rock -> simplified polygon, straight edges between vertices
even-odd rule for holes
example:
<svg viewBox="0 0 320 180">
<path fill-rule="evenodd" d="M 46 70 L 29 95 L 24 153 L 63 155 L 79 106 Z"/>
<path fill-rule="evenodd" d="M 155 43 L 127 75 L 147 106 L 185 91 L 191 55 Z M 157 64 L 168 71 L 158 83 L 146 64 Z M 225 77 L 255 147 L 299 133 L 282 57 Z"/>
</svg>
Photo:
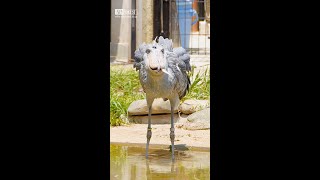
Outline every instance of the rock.
<svg viewBox="0 0 320 180">
<path fill-rule="evenodd" d="M 171 124 L 171 114 L 164 114 L 160 115 L 152 115 L 151 118 L 151 124 Z M 130 123 L 144 124 L 148 124 L 148 115 L 143 115 L 145 116 L 128 116 L 128 119 Z M 174 122 L 178 122 L 180 118 L 178 114 L 174 114 Z"/>
<path fill-rule="evenodd" d="M 179 111 L 180 109 L 181 113 L 186 114 L 191 114 L 195 112 L 199 111 L 208 107 L 210 107 L 209 102 L 208 100 L 188 100 L 184 101 L 179 107 Z"/>
<path fill-rule="evenodd" d="M 131 103 L 128 109 L 128 114 L 129 116 L 138 115 L 148 115 L 148 109 L 146 100 L 145 99 L 143 100 L 138 100 Z M 155 99 L 152 105 L 152 114 L 169 114 L 171 113 L 171 109 L 170 102 L 169 100 L 165 101 L 164 102 L 162 98 L 157 98 L 159 99 Z M 177 107 L 174 112 L 175 113 L 177 113 L 178 109 Z"/>
<path fill-rule="evenodd" d="M 201 130 L 210 129 L 210 108 L 207 108 L 200 111 L 196 112 L 192 114 L 187 117 L 187 122 L 184 123 L 182 127 L 183 129 L 190 130 Z"/>
</svg>

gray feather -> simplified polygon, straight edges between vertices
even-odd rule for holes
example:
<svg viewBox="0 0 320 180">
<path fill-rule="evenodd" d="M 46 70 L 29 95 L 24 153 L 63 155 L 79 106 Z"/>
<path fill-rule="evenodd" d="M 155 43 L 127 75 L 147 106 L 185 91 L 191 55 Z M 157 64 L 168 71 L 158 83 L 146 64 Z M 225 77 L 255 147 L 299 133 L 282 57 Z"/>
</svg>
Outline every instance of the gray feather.
<svg viewBox="0 0 320 180">
<path fill-rule="evenodd" d="M 186 70 L 189 71 L 191 71 L 190 59 L 190 55 L 188 54 L 184 48 L 180 47 L 178 48 L 174 48 L 173 51 L 178 57 L 180 60 L 184 62 L 186 66 Z"/>
<path fill-rule="evenodd" d="M 160 45 L 166 50 L 170 52 L 174 51 L 173 50 L 173 45 L 172 40 L 167 39 L 169 38 L 164 39 L 161 35 L 158 40 L 158 44 Z"/>
<path fill-rule="evenodd" d="M 143 57 L 145 53 L 147 48 L 148 48 L 148 45 L 144 43 L 143 43 L 138 47 L 140 48 L 136 50 L 134 55 L 134 59 L 135 61 L 133 65 L 134 68 L 136 68 L 136 70 L 140 70 L 141 68 L 141 64 L 143 61 Z"/>
</svg>

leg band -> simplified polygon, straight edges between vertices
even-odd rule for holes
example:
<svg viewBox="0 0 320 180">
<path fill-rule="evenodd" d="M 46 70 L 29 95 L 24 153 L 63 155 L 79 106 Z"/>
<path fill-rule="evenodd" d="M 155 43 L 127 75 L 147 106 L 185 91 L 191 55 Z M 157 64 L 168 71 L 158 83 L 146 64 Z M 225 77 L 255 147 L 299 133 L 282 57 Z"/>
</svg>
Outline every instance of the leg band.
<svg viewBox="0 0 320 180">
<path fill-rule="evenodd" d="M 170 139 L 173 140 L 175 139 L 175 135 L 174 131 L 175 129 L 174 128 L 170 128 Z"/>
<path fill-rule="evenodd" d="M 150 139 L 152 135 L 152 133 L 151 129 L 148 129 L 147 134 L 147 138 Z"/>
</svg>

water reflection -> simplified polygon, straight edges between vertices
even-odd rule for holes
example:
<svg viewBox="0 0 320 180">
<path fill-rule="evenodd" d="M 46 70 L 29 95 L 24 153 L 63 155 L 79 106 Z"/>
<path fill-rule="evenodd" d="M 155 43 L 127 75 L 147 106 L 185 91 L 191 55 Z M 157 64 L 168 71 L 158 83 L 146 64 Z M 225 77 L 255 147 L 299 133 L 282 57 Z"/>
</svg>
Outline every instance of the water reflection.
<svg viewBox="0 0 320 180">
<path fill-rule="evenodd" d="M 186 180 L 193 179 L 202 179 L 200 180 L 210 179 L 210 154 L 211 153 L 207 152 L 184 150 L 179 150 L 175 151 L 176 160 L 172 163 L 171 156 L 171 152 L 167 149 L 149 149 L 149 158 L 150 159 L 146 160 L 145 155 L 145 148 L 139 147 L 135 147 L 116 145 L 110 145 L 110 179 L 119 180 L 135 179 L 139 180 L 148 179 L 146 180 L 157 179 L 161 180 L 172 179 L 182 179 Z"/>
</svg>

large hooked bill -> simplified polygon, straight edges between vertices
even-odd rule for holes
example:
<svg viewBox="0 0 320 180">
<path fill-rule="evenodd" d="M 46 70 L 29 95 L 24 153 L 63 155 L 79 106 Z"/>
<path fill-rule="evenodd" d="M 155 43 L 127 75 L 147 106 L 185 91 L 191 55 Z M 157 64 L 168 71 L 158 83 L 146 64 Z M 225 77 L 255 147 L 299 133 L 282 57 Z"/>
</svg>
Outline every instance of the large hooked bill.
<svg viewBox="0 0 320 180">
<path fill-rule="evenodd" d="M 172 76 L 166 69 L 162 69 L 162 71 L 172 77 Z"/>
</svg>

